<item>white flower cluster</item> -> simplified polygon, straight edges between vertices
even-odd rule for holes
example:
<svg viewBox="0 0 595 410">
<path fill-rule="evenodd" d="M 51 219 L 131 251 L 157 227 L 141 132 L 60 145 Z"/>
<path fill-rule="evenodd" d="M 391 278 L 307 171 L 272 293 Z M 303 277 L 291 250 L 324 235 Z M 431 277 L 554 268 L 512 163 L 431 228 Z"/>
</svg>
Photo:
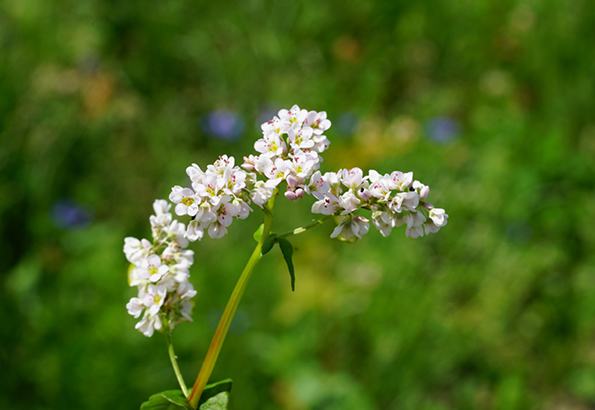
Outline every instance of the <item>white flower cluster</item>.
<svg viewBox="0 0 595 410">
<path fill-rule="evenodd" d="M 129 276 L 130 286 L 138 287 L 138 295 L 130 299 L 126 307 L 131 316 L 142 319 L 136 324 L 136 328 L 147 337 L 152 336 L 155 330 L 159 331 L 165 327 L 173 329 L 177 323 L 186 320 L 191 321 L 192 298 L 197 294 L 189 280 L 189 270 L 193 262 L 194 251 L 186 249 L 188 242 L 185 237 L 186 228 L 184 224 L 173 219 L 168 202 L 164 200 L 156 200 L 153 205 L 155 214 L 150 217 L 153 241 L 129 237 L 125 238 L 124 247 L 124 252 L 131 265 Z"/>
<path fill-rule="evenodd" d="M 174 186 L 168 199 L 175 204 L 175 213 L 180 216 L 187 215 L 193 219 L 188 223 L 185 237 L 191 241 L 202 239 L 206 230 L 211 238 L 221 238 L 227 233 L 227 229 L 235 218 L 244 219 L 249 215 L 251 209 L 248 203 L 250 196 L 247 190 L 247 182 L 251 185 L 254 176 L 247 173 L 237 166 L 234 158 L 223 155 L 204 171 L 196 164 L 192 164 L 185 170 L 191 181 L 191 187 Z"/>
<path fill-rule="evenodd" d="M 251 197 L 254 203 L 262 207 L 266 203 L 273 193 L 275 188 L 284 180 L 287 184 L 285 195 L 287 199 L 294 200 L 303 197 L 305 184 L 314 172 L 318 170 L 322 160 L 319 154 L 326 150 L 331 143 L 323 133 L 330 128 L 331 123 L 327 118 L 326 112 L 307 111 L 295 105 L 289 109 L 281 109 L 273 119 L 262 124 L 262 137 L 255 142 L 254 147 L 259 155 L 251 155 L 244 158 L 243 168 L 249 171 L 254 171 L 267 178 L 266 181 L 256 181 Z"/>
<path fill-rule="evenodd" d="M 369 231 L 369 219 L 355 213 L 362 209 L 371 211 L 372 222 L 383 236 L 388 236 L 394 227 L 406 224 L 406 235 L 413 238 L 436 232 L 447 224 L 448 216 L 442 208 L 435 208 L 427 200 L 430 191 L 429 187 L 414 179 L 412 172 L 404 173 L 397 171 L 382 175 L 372 169 L 365 177 L 360 168 L 351 168 L 323 174 L 317 171 L 312 177 L 306 189 L 318 200 L 312 206 L 312 213 L 327 215 L 335 215 L 338 223 L 330 237 L 350 241 L 357 240 Z"/>
<path fill-rule="evenodd" d="M 428 201 L 429 187 L 413 179 L 413 174 L 396 171 L 383 176 L 372 169 L 366 176 L 359 167 L 321 174 L 319 170 L 322 160 L 320 155 L 330 144 L 324 133 L 332 126 L 325 112 L 309 111 L 294 105 L 290 110 L 283 109 L 271 120 L 261 125 L 262 136 L 253 146 L 259 154 L 246 156 L 241 167 L 235 165 L 234 158 L 223 155 L 204 170 L 194 163 L 185 170 L 191 182 L 188 187 L 174 186 L 169 196 L 177 216 L 189 216 L 190 220 L 186 225 L 173 219 L 169 204 L 163 199 L 154 202 L 155 214 L 150 217 L 153 241 L 125 238 L 124 252 L 131 264 L 130 285 L 138 287 L 138 296 L 131 299 L 127 306 L 129 313 L 140 320 L 135 327 L 148 337 L 156 330 L 170 329 L 183 320 L 191 320 L 191 299 L 196 293 L 189 281 L 189 269 L 193 262 L 193 252 L 186 249 L 188 242 L 202 239 L 206 233 L 213 238 L 223 238 L 234 219 L 244 219 L 251 213 L 251 202 L 262 208 L 284 181 L 286 188 L 285 197 L 292 201 L 301 198 L 307 193 L 315 197 L 316 201 L 311 208 L 313 213 L 334 216 L 338 223 L 330 237 L 350 241 L 357 240 L 369 231 L 369 219 L 359 214 L 361 210 L 370 211 L 373 224 L 386 237 L 395 226 L 406 225 L 406 235 L 415 238 L 437 231 L 447 223 L 448 216 L 443 209 L 433 207 Z"/>
</svg>

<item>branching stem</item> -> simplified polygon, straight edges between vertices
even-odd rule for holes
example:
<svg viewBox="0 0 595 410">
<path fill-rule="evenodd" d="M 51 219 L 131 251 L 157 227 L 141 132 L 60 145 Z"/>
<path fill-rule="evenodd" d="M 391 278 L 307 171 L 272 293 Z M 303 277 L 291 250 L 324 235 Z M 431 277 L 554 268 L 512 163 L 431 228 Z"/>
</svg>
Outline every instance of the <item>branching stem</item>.
<svg viewBox="0 0 595 410">
<path fill-rule="evenodd" d="M 203 362 L 190 393 L 188 400 L 192 408 L 196 410 L 200 398 L 211 375 L 213 370 L 222 346 L 238 306 L 246 288 L 247 283 L 257 263 L 262 257 L 261 250 L 264 242 L 270 233 L 273 218 L 272 211 L 276 196 L 276 192 L 266 205 L 264 218 L 262 235 L 253 251 L 242 272 L 233 290 L 218 324 Z"/>
<path fill-rule="evenodd" d="M 320 219 L 315 220 L 309 224 L 302 226 L 296 228 L 290 231 L 277 235 L 276 236 L 276 237 L 281 238 L 296 235 L 303 233 L 324 223 L 331 217 L 327 216 Z"/>
</svg>

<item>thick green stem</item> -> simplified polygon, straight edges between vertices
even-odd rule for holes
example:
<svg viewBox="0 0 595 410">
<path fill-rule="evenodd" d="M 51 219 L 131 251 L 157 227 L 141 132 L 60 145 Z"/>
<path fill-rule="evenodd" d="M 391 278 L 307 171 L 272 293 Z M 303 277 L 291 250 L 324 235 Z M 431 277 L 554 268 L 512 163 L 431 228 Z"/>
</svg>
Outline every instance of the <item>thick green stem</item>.
<svg viewBox="0 0 595 410">
<path fill-rule="evenodd" d="M 193 409 L 197 408 L 200 397 L 212 373 L 223 343 L 240 301 L 243 295 L 248 281 L 257 263 L 262 257 L 261 251 L 264 241 L 270 233 L 272 222 L 272 210 L 276 195 L 275 193 L 265 208 L 265 214 L 262 235 L 259 240 L 243 270 L 235 286 L 216 329 L 201 367 L 188 398 L 189 403 Z"/>
<path fill-rule="evenodd" d="M 171 332 L 167 332 L 166 337 L 168 349 L 168 353 L 172 367 L 174 371 L 177 380 L 182 392 L 183 392 L 184 396 L 188 397 L 188 390 L 180 370 L 178 364 L 176 355 L 174 349 L 171 334 Z"/>
</svg>

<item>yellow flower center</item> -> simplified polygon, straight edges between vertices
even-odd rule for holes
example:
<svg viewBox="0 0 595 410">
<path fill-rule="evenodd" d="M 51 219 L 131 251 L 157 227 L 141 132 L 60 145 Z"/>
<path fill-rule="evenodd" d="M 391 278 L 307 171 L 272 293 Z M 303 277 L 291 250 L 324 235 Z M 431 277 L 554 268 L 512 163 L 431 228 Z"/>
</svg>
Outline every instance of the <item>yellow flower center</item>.
<svg viewBox="0 0 595 410">
<path fill-rule="evenodd" d="M 188 206 L 192 205 L 194 203 L 194 199 L 190 197 L 184 197 L 181 202 L 185 205 Z"/>
</svg>

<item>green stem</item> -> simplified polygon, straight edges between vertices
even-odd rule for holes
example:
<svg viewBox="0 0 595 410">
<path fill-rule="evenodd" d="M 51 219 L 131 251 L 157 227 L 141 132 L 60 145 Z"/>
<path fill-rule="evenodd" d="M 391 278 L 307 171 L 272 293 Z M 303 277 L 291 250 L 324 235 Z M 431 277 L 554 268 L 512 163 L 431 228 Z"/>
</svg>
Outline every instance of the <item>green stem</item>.
<svg viewBox="0 0 595 410">
<path fill-rule="evenodd" d="M 166 333 L 166 338 L 168 349 L 168 353 L 172 367 L 179 385 L 185 397 L 188 397 L 188 389 L 186 385 L 178 365 L 177 358 L 172 341 L 171 331 Z"/>
<path fill-rule="evenodd" d="M 302 226 L 296 228 L 290 231 L 281 234 L 275 236 L 279 238 L 289 237 L 287 236 L 297 235 L 305 232 L 322 224 L 327 221 L 329 218 L 328 216 L 321 219 L 315 220 L 309 224 Z"/>
<path fill-rule="evenodd" d="M 248 281 L 258 261 L 262 258 L 261 249 L 265 240 L 270 233 L 273 218 L 272 214 L 276 193 L 275 193 L 266 206 L 262 235 L 245 266 L 233 290 L 218 324 L 203 362 L 190 393 L 188 400 L 192 408 L 196 410 L 201 395 L 212 373 L 223 343 L 246 287 Z"/>
</svg>

